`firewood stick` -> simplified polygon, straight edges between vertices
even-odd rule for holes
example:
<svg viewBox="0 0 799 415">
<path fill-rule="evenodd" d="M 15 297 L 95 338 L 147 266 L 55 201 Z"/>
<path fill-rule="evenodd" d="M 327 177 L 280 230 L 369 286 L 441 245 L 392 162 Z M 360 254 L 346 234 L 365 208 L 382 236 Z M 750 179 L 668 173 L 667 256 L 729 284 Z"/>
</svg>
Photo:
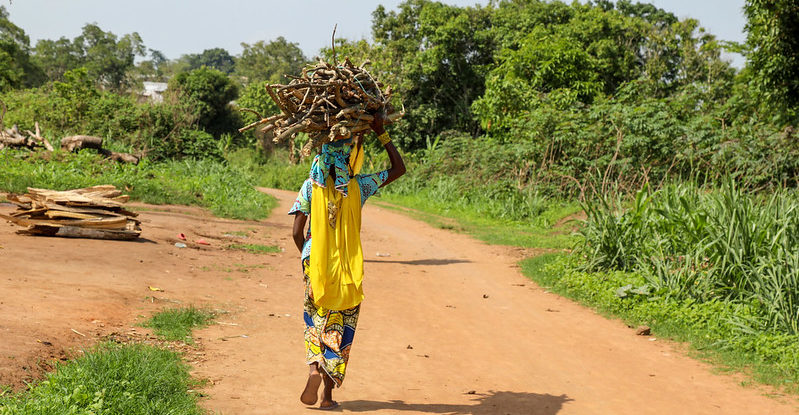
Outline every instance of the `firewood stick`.
<svg viewBox="0 0 799 415">
<path fill-rule="evenodd" d="M 307 123 L 303 122 L 302 123 L 298 123 L 290 127 L 274 138 L 272 142 L 278 143 L 282 141 L 287 137 L 300 131 L 308 125 Z"/>
<path fill-rule="evenodd" d="M 273 117 L 264 118 L 258 121 L 252 123 L 238 130 L 240 133 L 256 127 L 263 124 L 272 122 L 286 117 L 282 114 L 277 114 L 279 115 L 271 116 Z M 244 110 L 246 109 L 241 109 Z"/>
<path fill-rule="evenodd" d="M 272 89 L 272 85 L 268 84 L 265 87 L 268 93 L 272 99 L 278 106 L 281 111 L 287 116 L 290 116 L 290 114 L 284 107 L 281 102 L 278 98 L 275 93 Z"/>
</svg>

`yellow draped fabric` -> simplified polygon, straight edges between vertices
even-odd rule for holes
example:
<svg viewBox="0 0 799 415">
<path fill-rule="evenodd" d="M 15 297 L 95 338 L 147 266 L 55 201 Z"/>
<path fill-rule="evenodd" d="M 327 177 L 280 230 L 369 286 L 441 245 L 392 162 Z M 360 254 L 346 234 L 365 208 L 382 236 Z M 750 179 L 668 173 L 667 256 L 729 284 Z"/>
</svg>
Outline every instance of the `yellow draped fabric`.
<svg viewBox="0 0 799 415">
<path fill-rule="evenodd" d="M 364 297 L 362 288 L 363 274 L 363 256 L 360 238 L 361 216 L 361 198 L 359 185 L 355 179 L 350 179 L 348 186 L 348 195 L 345 197 L 335 189 L 332 179 L 328 176 L 325 187 L 313 185 L 311 201 L 311 247 L 309 273 L 310 283 L 313 293 L 314 301 L 318 306 L 333 310 L 344 310 L 352 308 L 360 304 Z M 359 171 L 363 161 L 363 149 L 359 146 L 351 156 L 351 168 L 353 177 Z M 329 205 L 333 210 L 334 219 L 329 220 Z"/>
<path fill-rule="evenodd" d="M 351 154 L 350 159 L 350 163 L 349 167 L 351 171 L 351 176 L 359 174 L 363 164 L 364 158 L 364 153 L 362 145 L 358 145 L 356 149 Z"/>
</svg>

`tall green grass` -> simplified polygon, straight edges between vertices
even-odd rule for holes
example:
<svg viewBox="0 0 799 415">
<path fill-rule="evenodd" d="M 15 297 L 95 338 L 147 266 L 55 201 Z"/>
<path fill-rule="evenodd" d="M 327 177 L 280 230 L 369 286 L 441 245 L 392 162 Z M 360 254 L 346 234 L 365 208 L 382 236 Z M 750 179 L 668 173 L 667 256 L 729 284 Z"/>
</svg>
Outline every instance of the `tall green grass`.
<svg viewBox="0 0 799 415">
<path fill-rule="evenodd" d="M 147 158 L 137 165 L 119 163 L 105 160 L 89 151 L 84 151 L 78 154 L 60 152 L 48 153 L 30 153 L 26 151 L 14 151 L 6 149 L 0 152 L 0 190 L 11 192 L 25 192 L 27 187 L 35 187 L 62 190 L 102 184 L 112 184 L 121 189 L 133 199 L 148 203 L 197 205 L 208 208 L 217 216 L 241 219 L 260 219 L 267 216 L 276 203 L 273 198 L 254 189 L 255 179 L 247 172 L 233 167 L 225 161 L 187 159 L 179 161 L 150 162 Z"/>
<path fill-rule="evenodd" d="M 588 260 L 582 267 L 586 270 L 619 270 L 640 272 L 654 292 L 664 295 L 701 301 L 720 300 L 745 304 L 752 308 L 754 315 L 734 321 L 742 330 L 755 331 L 767 330 L 799 334 L 799 198 L 794 191 L 782 190 L 766 195 L 746 193 L 730 180 L 718 188 L 708 189 L 689 184 L 670 185 L 653 192 L 643 188 L 636 196 L 632 204 L 625 208 L 620 199 L 610 196 L 584 204 L 588 218 L 581 230 L 583 239 L 579 252 Z"/>
<path fill-rule="evenodd" d="M 175 352 L 139 344 L 119 345 L 109 343 L 100 345 L 73 361 L 59 366 L 42 381 L 22 393 L 0 397 L 0 415 L 69 415 L 114 414 L 137 415 L 163 414 L 198 415 L 205 413 L 197 405 L 197 399 L 188 391 L 196 384 L 190 377 L 187 367 Z"/>
</svg>

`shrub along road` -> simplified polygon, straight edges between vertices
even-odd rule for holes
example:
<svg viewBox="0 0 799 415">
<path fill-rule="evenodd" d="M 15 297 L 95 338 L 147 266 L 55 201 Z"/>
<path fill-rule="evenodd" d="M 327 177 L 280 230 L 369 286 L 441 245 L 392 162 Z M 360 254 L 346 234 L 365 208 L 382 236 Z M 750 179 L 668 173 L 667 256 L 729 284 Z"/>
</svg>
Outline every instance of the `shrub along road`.
<svg viewBox="0 0 799 415">
<path fill-rule="evenodd" d="M 770 390 L 740 386 L 741 377 L 713 373 L 712 367 L 685 356 L 680 345 L 636 335 L 634 330 L 545 291 L 522 276 L 516 265 L 521 255 L 518 250 L 486 245 L 463 235 L 439 229 L 377 206 L 366 206 L 362 233 L 366 265 L 366 294 L 346 381 L 335 395 L 344 412 L 444 414 L 753 414 L 795 414 L 799 406 L 794 398 L 763 396 Z M 209 380 L 202 405 L 225 414 L 288 414 L 305 412 L 297 397 L 304 384 L 301 305 L 302 285 L 298 256 L 290 237 L 292 218 L 286 214 L 295 192 L 268 190 L 281 201 L 270 218 L 257 223 L 217 219 L 196 208 L 164 207 L 142 211 L 144 241 L 135 243 L 14 236 L 12 226 L 0 223 L 0 253 L 4 266 L 0 327 L 4 340 L 0 345 L 0 383 L 11 383 L 36 374 L 36 363 L 69 353 L 71 349 L 111 335 L 134 337 L 131 333 L 148 331 L 134 325 L 161 308 L 190 304 L 228 311 L 217 318 L 218 324 L 194 332 L 198 347 L 185 354 L 197 377 Z M 267 255 L 220 248 L 240 241 L 245 233 L 247 244 L 278 245 L 286 251 Z M 189 248 L 175 248 L 175 234 L 186 233 Z M 191 243 L 203 237 L 211 246 Z"/>
</svg>

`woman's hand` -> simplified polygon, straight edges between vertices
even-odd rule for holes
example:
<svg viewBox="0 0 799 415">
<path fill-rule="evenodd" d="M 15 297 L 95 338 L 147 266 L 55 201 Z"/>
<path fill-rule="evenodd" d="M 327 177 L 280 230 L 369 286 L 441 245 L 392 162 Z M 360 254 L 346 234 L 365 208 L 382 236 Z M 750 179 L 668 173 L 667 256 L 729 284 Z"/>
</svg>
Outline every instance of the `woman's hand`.
<svg viewBox="0 0 799 415">
<path fill-rule="evenodd" d="M 374 117 L 370 125 L 372 129 L 378 136 L 383 134 L 385 131 L 384 125 L 386 124 L 386 119 L 385 115 L 383 111 L 379 111 L 374 114 Z"/>
</svg>

